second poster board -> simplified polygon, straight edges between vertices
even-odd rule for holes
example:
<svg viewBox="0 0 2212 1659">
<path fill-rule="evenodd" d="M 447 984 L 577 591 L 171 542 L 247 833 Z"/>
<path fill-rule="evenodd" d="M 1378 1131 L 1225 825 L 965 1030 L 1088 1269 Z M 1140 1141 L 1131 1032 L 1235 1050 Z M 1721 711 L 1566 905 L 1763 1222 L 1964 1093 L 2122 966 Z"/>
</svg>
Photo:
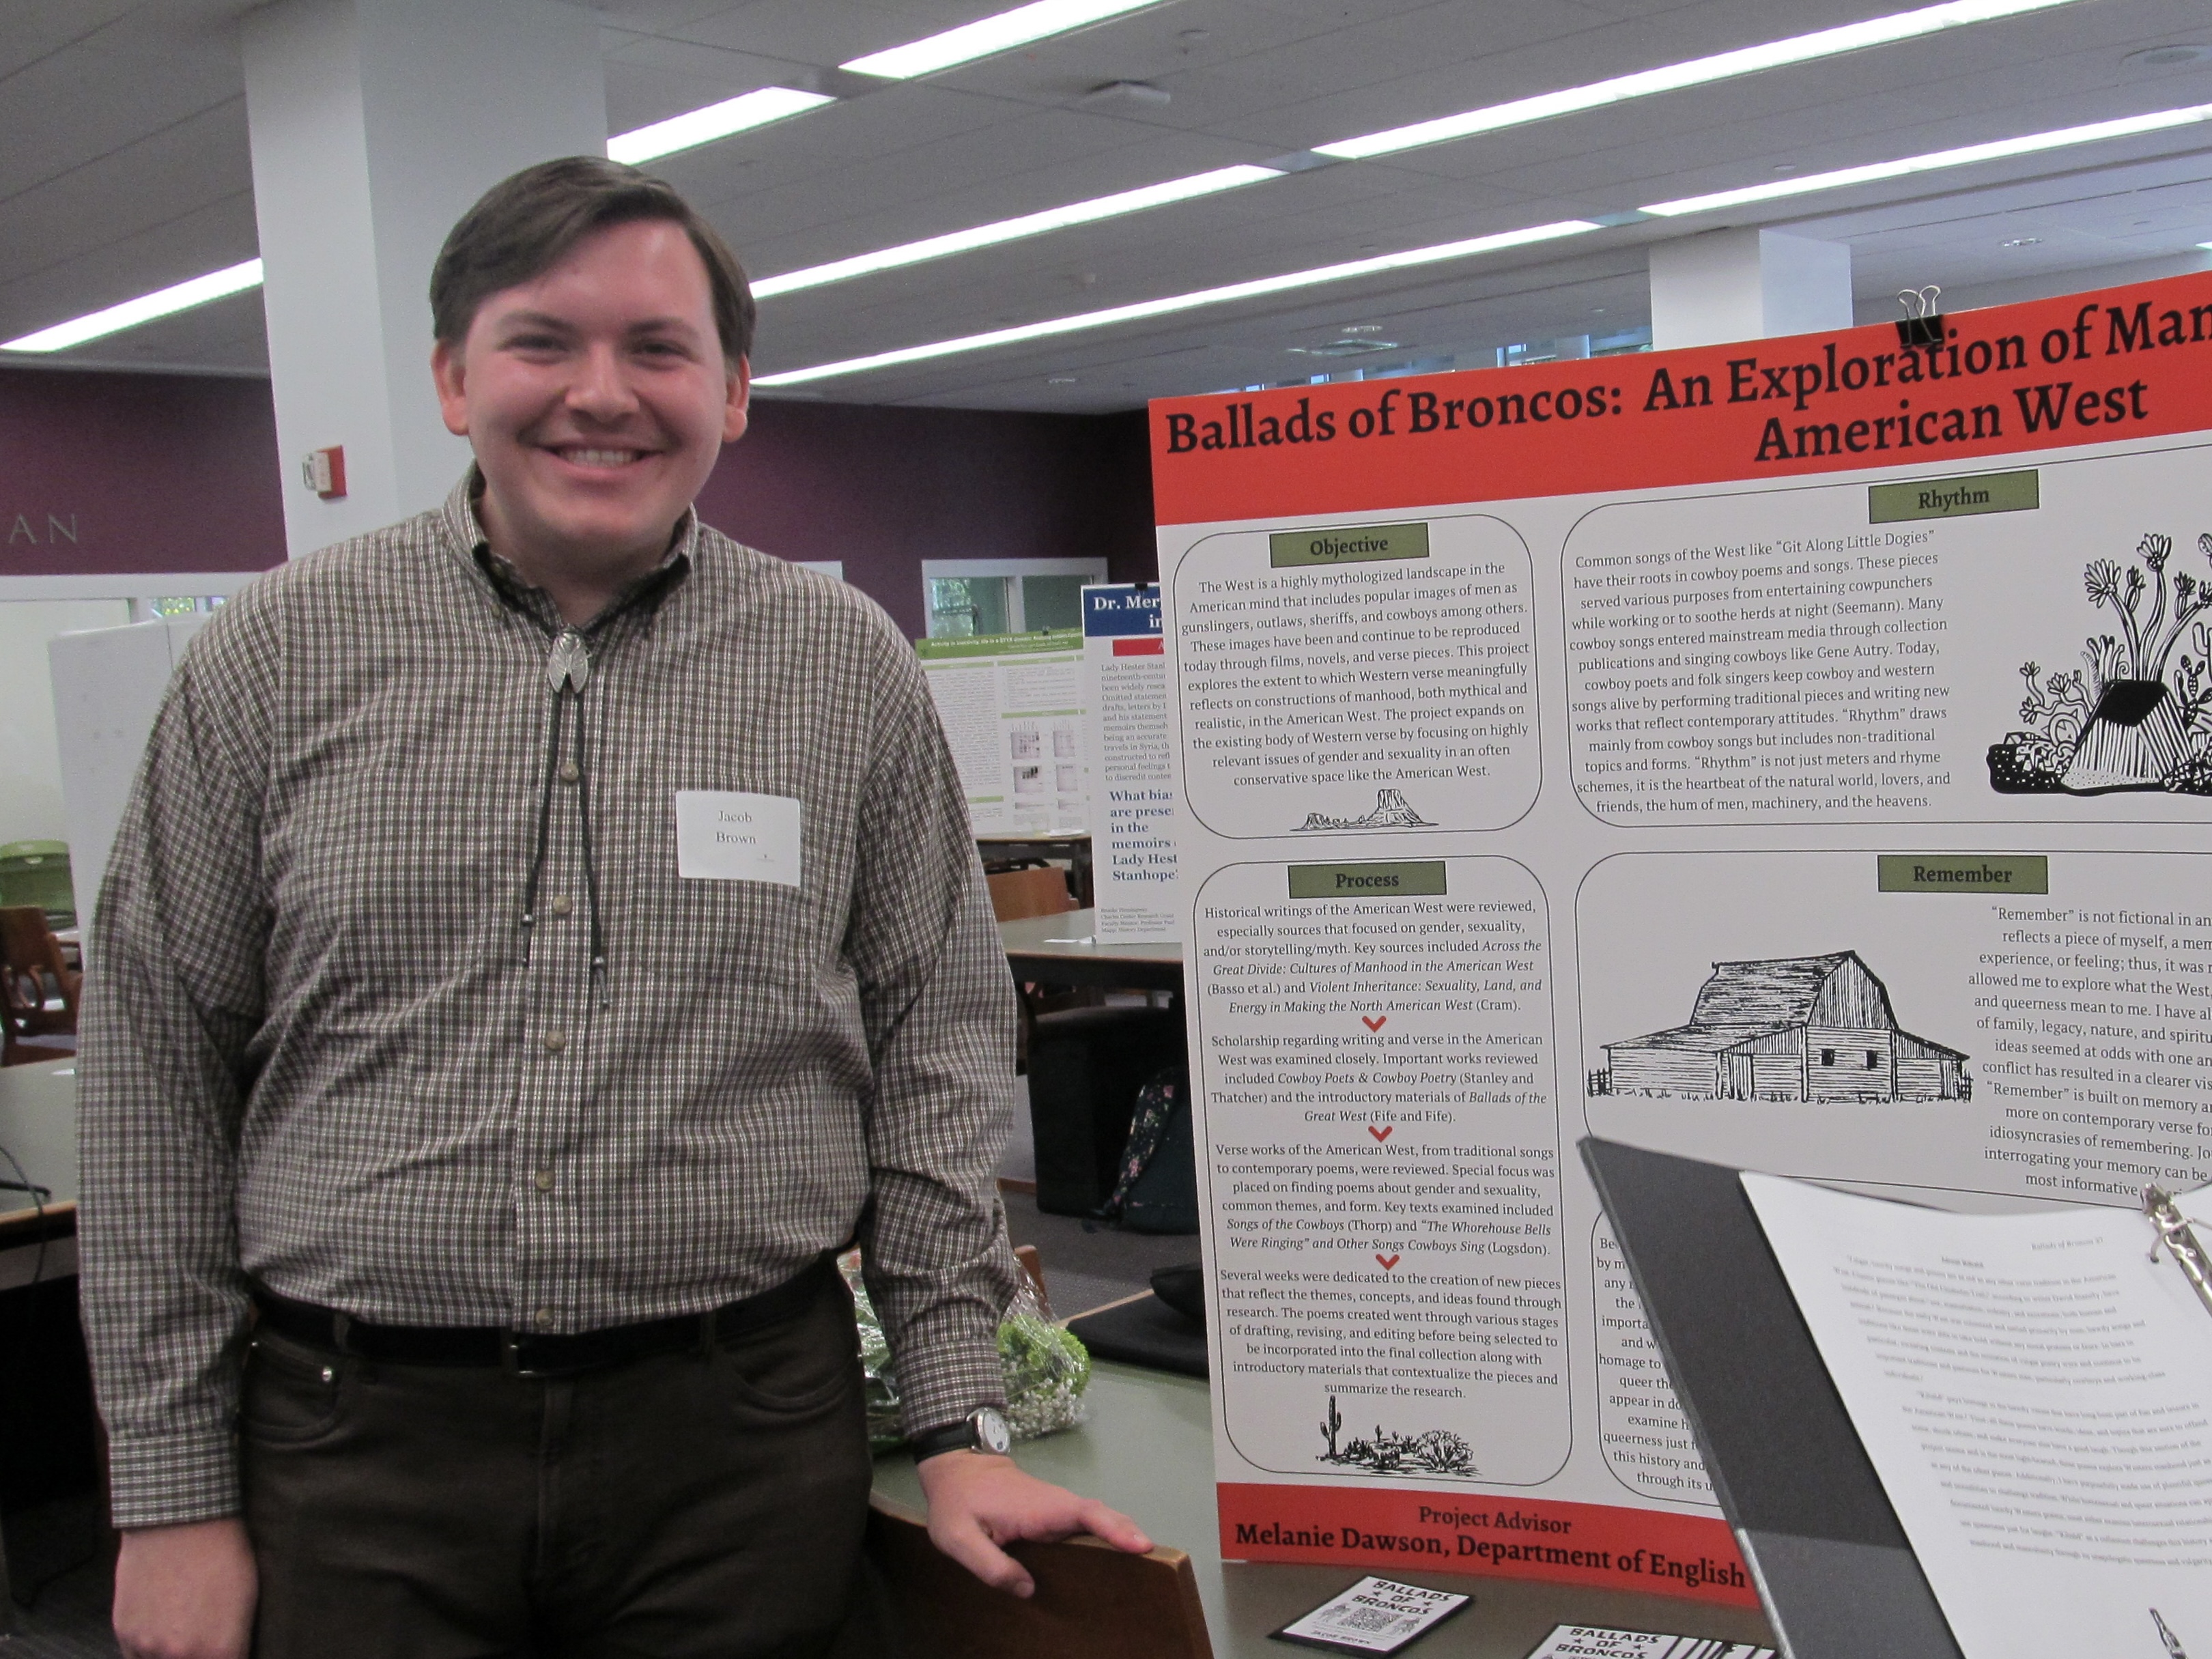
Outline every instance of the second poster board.
<svg viewBox="0 0 2212 1659">
<path fill-rule="evenodd" d="M 966 796 L 973 829 L 977 836 L 1065 836 L 1087 831 L 1089 814 L 1082 635 L 1071 629 L 917 641 L 915 646 Z"/>
<path fill-rule="evenodd" d="M 1085 586 L 1081 593 L 1092 782 L 1097 939 L 1104 944 L 1170 943 L 1180 940 L 1182 923 L 1176 898 L 1178 863 L 1173 730 L 1163 638 L 1160 590 L 1151 583 Z"/>
<path fill-rule="evenodd" d="M 1942 344 L 1914 349 L 1887 327 L 1620 359 L 1155 404 L 1152 443 L 1184 825 L 1182 888 L 1224 1556 L 1339 1564 L 1423 1564 L 1748 1601 L 1753 1595 L 1572 1146 L 1581 1134 L 1964 1206 L 2128 1201 L 2145 1179 L 2193 1186 L 2212 1171 L 2212 276 L 1954 316 Z"/>
</svg>

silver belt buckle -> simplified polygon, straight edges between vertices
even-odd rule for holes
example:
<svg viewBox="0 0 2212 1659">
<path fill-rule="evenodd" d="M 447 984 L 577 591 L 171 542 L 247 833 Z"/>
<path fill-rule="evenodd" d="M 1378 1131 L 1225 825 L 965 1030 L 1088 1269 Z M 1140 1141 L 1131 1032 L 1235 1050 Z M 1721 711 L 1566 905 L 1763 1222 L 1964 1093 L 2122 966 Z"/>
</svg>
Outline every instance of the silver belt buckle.
<svg viewBox="0 0 2212 1659">
<path fill-rule="evenodd" d="M 547 1375 L 528 1361 L 525 1356 L 525 1344 L 530 1340 L 529 1334 L 509 1328 L 501 1332 L 501 1353 L 503 1368 L 512 1376 L 520 1378 L 537 1378 Z"/>
</svg>

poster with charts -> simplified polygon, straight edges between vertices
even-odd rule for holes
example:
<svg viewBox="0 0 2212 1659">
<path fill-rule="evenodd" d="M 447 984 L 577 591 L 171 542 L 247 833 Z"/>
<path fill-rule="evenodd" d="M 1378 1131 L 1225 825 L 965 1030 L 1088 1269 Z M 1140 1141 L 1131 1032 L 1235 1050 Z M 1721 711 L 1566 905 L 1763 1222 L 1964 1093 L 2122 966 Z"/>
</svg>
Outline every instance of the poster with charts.
<svg viewBox="0 0 2212 1659">
<path fill-rule="evenodd" d="M 915 645 L 963 787 L 974 833 L 980 836 L 1063 836 L 1085 832 L 1089 815 L 1082 635 L 1071 629 L 917 641 Z"/>
<path fill-rule="evenodd" d="M 1967 1209 L 2131 1202 L 2142 1184 L 2212 1179 L 2212 273 L 1949 317 L 1917 343 L 1891 325 L 1672 352 L 1158 402 L 1151 430 L 1182 839 L 1180 888 L 1208 1279 L 1221 1546 L 1227 1558 L 1531 1576 L 1750 1604 L 1755 1597 L 1574 1148 L 1584 1134 Z"/>
</svg>

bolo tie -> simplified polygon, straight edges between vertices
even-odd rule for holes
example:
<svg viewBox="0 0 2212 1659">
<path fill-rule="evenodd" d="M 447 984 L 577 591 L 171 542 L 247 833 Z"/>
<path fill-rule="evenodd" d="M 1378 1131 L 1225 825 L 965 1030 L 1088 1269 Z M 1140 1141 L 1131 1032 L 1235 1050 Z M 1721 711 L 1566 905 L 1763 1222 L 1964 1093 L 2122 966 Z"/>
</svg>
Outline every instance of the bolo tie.
<svg viewBox="0 0 2212 1659">
<path fill-rule="evenodd" d="M 541 791 L 535 849 L 525 891 L 520 924 L 526 940 L 526 964 L 534 945 L 538 898 L 549 847 L 550 812 L 567 713 L 573 702 L 573 763 L 578 799 L 581 855 L 587 904 L 590 951 L 590 978 L 602 1010 L 611 1003 L 592 840 L 586 741 L 586 714 L 582 694 L 591 672 L 591 654 L 585 636 L 574 627 L 564 627 L 551 640 L 545 670 L 552 696 L 547 754 Z"/>
</svg>

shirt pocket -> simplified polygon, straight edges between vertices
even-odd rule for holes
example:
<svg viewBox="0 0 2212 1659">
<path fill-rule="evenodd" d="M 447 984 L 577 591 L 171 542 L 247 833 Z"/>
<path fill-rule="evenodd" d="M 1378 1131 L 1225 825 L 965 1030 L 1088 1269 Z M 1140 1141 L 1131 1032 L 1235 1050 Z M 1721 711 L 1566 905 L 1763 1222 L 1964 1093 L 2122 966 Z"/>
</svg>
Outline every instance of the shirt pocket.
<svg viewBox="0 0 2212 1659">
<path fill-rule="evenodd" d="M 609 769 L 610 830 L 628 843 L 612 850 L 622 861 L 640 967 L 647 973 L 680 975 L 695 971 L 791 990 L 809 985 L 835 956 L 839 942 L 821 904 L 823 863 L 817 803 L 802 781 L 802 770 L 779 755 L 746 753 L 738 735 L 726 732 L 719 757 L 710 721 L 708 731 L 681 729 L 669 732 L 634 765 Z M 799 883 L 684 875 L 679 871 L 675 797 L 679 792 L 758 796 L 799 802 Z"/>
<path fill-rule="evenodd" d="M 641 968 L 655 975 L 708 975 L 719 980 L 793 989 L 812 982 L 822 963 L 815 924 L 816 908 L 801 890 L 765 882 L 678 878 L 672 868 L 638 872 L 644 900 L 635 910 Z"/>
</svg>

